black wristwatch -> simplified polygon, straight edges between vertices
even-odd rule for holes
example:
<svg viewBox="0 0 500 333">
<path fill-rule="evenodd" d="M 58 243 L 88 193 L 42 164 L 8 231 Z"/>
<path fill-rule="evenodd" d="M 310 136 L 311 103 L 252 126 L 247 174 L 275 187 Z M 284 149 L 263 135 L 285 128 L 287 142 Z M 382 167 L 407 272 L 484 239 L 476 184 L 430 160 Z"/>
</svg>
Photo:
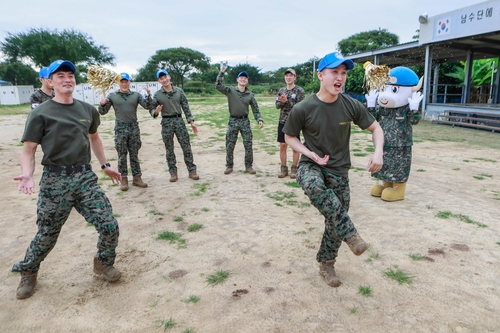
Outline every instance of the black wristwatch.
<svg viewBox="0 0 500 333">
<path fill-rule="evenodd" d="M 106 167 L 110 167 L 110 163 L 108 162 L 104 163 L 106 164 L 101 165 L 101 169 L 103 169 L 103 171 Z"/>
</svg>

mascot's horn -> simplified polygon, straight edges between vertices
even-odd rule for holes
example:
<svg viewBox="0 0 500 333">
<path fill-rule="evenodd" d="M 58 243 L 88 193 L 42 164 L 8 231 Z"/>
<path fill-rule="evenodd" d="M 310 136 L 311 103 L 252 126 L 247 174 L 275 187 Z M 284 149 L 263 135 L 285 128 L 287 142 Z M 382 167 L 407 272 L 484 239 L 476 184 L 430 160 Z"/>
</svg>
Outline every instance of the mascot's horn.
<svg viewBox="0 0 500 333">
<path fill-rule="evenodd" d="M 417 85 L 413 87 L 412 87 L 411 91 L 412 89 L 412 92 L 416 92 L 421 89 L 421 88 L 423 84 L 423 77 L 421 77 L 419 81 L 418 85 Z"/>
</svg>

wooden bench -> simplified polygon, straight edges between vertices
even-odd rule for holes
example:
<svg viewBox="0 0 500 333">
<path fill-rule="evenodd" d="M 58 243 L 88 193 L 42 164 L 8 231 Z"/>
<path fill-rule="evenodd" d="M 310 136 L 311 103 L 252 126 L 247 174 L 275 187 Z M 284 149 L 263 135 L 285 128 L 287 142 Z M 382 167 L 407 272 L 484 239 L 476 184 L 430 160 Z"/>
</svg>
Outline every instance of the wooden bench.
<svg viewBox="0 0 500 333">
<path fill-rule="evenodd" d="M 497 114 L 493 113 L 484 113 L 472 112 L 458 111 L 448 110 L 443 112 L 443 114 L 439 115 L 437 120 L 431 121 L 434 123 L 451 125 L 453 127 L 457 126 L 462 127 L 477 128 L 475 129 L 489 130 L 493 133 L 497 132 L 500 133 L 500 113 Z"/>
</svg>

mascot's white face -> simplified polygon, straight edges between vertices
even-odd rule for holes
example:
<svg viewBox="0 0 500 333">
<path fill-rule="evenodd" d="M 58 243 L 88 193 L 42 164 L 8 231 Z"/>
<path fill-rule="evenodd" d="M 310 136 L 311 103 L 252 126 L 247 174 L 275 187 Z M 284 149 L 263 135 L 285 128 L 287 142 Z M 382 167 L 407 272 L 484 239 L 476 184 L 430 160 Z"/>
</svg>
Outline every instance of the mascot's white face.
<svg viewBox="0 0 500 333">
<path fill-rule="evenodd" d="M 404 106 L 409 104 L 408 100 L 412 95 L 412 87 L 401 86 L 393 85 L 387 85 L 379 92 L 378 101 L 377 99 L 378 104 L 382 107 L 389 108 L 396 108 Z"/>
</svg>

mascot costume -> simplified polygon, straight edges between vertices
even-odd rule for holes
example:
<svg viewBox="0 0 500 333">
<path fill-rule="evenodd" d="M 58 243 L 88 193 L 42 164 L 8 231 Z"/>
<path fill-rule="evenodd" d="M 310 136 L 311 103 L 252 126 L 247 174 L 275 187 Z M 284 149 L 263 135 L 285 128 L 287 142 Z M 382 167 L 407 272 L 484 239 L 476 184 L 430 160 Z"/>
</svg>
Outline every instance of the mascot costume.
<svg viewBox="0 0 500 333">
<path fill-rule="evenodd" d="M 368 70 L 381 69 L 382 66 L 373 65 L 369 63 L 365 65 L 365 86 L 373 89 L 365 96 L 369 111 L 379 123 L 384 132 L 383 166 L 380 171 L 372 174 L 380 183 L 374 184 L 369 193 L 386 201 L 396 201 L 404 199 L 406 184 L 410 173 L 412 154 L 413 137 L 412 126 L 418 124 L 421 118 L 420 102 L 424 98 L 418 90 L 422 87 L 422 78 L 419 80 L 415 72 L 406 67 L 396 67 L 390 70 L 384 65 L 388 72 L 388 77 L 384 85 L 376 85 L 376 80 L 370 80 Z M 372 82 L 371 86 L 367 83 Z"/>
</svg>

